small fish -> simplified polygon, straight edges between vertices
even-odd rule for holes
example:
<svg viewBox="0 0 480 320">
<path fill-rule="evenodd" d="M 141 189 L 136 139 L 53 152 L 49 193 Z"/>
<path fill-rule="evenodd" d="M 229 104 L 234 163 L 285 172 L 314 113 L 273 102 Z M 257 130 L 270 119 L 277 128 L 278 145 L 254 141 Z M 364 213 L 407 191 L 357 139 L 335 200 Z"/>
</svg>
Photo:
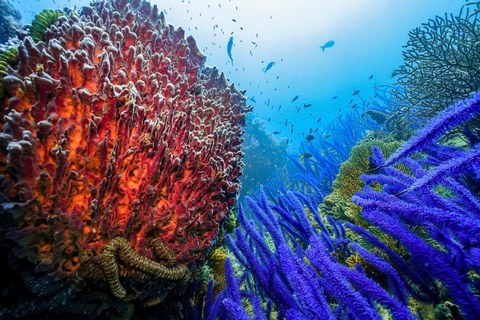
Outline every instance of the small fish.
<svg viewBox="0 0 480 320">
<path fill-rule="evenodd" d="M 353 96 L 358 95 L 360 92 L 360 90 L 355 90 L 352 95 Z"/>
<path fill-rule="evenodd" d="M 303 159 L 308 159 L 312 157 L 313 155 L 310 153 L 305 153 L 301 155 L 300 158 Z"/>
<path fill-rule="evenodd" d="M 227 45 L 227 52 L 232 64 L 233 67 L 233 60 L 231 51 L 233 46 L 233 37 L 231 37 L 230 36 L 229 41 Z"/>
<path fill-rule="evenodd" d="M 285 121 L 285 126 L 287 126 L 288 120 L 287 118 Z"/>
<path fill-rule="evenodd" d="M 325 139 L 329 138 L 331 136 L 329 135 L 325 135 L 324 138 Z"/>
<path fill-rule="evenodd" d="M 267 123 L 269 123 L 271 119 L 272 118 L 268 118 Z"/>
<path fill-rule="evenodd" d="M 310 134 L 306 136 L 305 135 L 305 139 L 309 142 L 315 139 L 316 138 L 312 135 Z"/>
<path fill-rule="evenodd" d="M 256 101 L 254 97 L 251 97 L 249 100 L 255 103 L 256 103 Z"/>
<path fill-rule="evenodd" d="M 373 74 L 371 75 L 370 76 L 368 79 L 369 80 L 373 78 Z"/>
<path fill-rule="evenodd" d="M 281 104 L 278 109 L 279 112 L 281 108 Z"/>
<path fill-rule="evenodd" d="M 233 22 L 237 22 L 236 19 L 232 19 Z"/>
<path fill-rule="evenodd" d="M 273 134 L 280 134 L 282 132 L 280 131 L 274 131 Z"/>
<path fill-rule="evenodd" d="M 333 99 L 337 99 L 338 97 L 339 96 L 334 96 Z"/>
<path fill-rule="evenodd" d="M 322 117 L 318 118 L 317 123 L 317 124 L 321 122 L 321 118 Z"/>
<path fill-rule="evenodd" d="M 331 48 L 334 44 L 335 42 L 332 40 L 331 40 L 327 42 L 322 46 L 319 48 L 321 48 L 323 52 L 325 52 L 325 48 Z"/>
<path fill-rule="evenodd" d="M 297 94 L 292 100 L 291 102 L 293 103 L 293 102 L 297 100 L 299 96 Z"/>
<path fill-rule="evenodd" d="M 269 63 L 266 68 L 265 67 L 262 71 L 266 74 L 266 72 L 272 68 L 274 66 L 275 62 L 273 62 L 273 61 Z"/>
<path fill-rule="evenodd" d="M 303 108 L 307 108 L 311 107 L 311 104 L 304 104 Z"/>
</svg>

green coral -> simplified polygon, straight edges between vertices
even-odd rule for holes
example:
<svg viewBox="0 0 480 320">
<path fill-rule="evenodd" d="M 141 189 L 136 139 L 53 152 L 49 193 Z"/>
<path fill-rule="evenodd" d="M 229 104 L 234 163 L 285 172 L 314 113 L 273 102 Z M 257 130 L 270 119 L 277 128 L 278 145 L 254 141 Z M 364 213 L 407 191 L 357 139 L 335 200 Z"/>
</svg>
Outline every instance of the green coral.
<svg viewBox="0 0 480 320">
<path fill-rule="evenodd" d="M 350 200 L 354 193 L 362 190 L 364 183 L 360 178 L 360 175 L 365 173 L 370 169 L 370 160 L 369 158 L 372 154 L 372 146 L 378 146 L 386 158 L 402 144 L 399 142 L 385 142 L 381 140 L 373 139 L 375 140 L 365 140 L 353 147 L 350 153 L 349 159 L 342 164 L 336 178 L 333 183 L 333 192 L 324 199 L 323 206 L 323 210 L 328 212 L 338 219 L 346 220 L 365 227 L 365 222 L 361 215 L 361 209 Z M 379 186 L 372 186 L 378 188 Z"/>
<path fill-rule="evenodd" d="M 0 54 L 0 98 L 4 97 L 5 92 L 4 77 L 7 71 L 7 66 L 12 66 L 18 63 L 19 60 L 18 55 L 18 49 L 16 48 L 11 48 L 6 51 L 5 52 Z"/>
<path fill-rule="evenodd" d="M 51 25 L 57 21 L 60 16 L 64 15 L 63 11 L 48 9 L 46 9 L 41 12 L 35 15 L 35 19 L 32 22 L 30 30 L 30 35 L 35 42 L 42 41 L 44 37 L 46 31 Z"/>
</svg>

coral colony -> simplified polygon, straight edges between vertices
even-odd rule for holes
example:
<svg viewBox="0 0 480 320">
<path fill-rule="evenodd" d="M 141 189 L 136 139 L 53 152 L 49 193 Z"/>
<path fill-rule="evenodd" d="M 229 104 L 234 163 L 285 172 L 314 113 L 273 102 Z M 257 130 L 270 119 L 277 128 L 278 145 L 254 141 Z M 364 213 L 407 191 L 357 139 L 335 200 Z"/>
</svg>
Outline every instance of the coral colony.
<svg viewBox="0 0 480 320">
<path fill-rule="evenodd" d="M 227 288 L 213 302 L 208 291 L 205 306 L 197 311 L 197 318 L 212 319 L 250 319 L 253 313 L 256 319 L 284 318 L 289 319 L 380 319 L 384 317 L 398 319 L 432 318 L 475 319 L 480 318 L 480 241 L 480 200 L 477 192 L 480 181 L 480 144 L 476 135 L 469 147 L 455 147 L 442 145 L 436 142 L 448 131 L 462 124 L 480 113 L 480 92 L 471 99 L 461 102 L 442 112 L 386 160 L 378 147 L 373 147 L 373 154 L 370 158 L 373 168 L 369 174 L 360 175 L 365 184 L 362 192 L 357 192 L 351 199 L 363 209 L 364 225 L 370 226 L 368 230 L 357 225 L 338 221 L 318 210 L 314 196 L 288 191 L 270 203 L 262 191 L 258 199 L 246 198 L 254 220 L 249 220 L 240 205 L 238 214 L 242 229 L 235 229 L 235 239 L 227 234 L 229 245 L 243 272 L 236 279 L 229 261 L 226 265 Z M 242 306 L 246 304 L 251 305 L 248 313 Z"/>
<path fill-rule="evenodd" d="M 1 97 L 0 108 L 2 122 L 0 163 L 2 207 L 1 239 L 10 249 L 11 259 L 25 268 L 22 279 L 30 289 L 31 300 L 14 305 L 4 316 L 23 316 L 42 308 L 31 303 L 35 299 L 46 308 L 57 309 L 69 290 L 75 301 L 93 305 L 96 299 L 81 298 L 95 293 L 103 301 L 139 300 L 151 305 L 161 301 L 161 296 L 177 283 L 185 282 L 190 277 L 189 263 L 204 259 L 206 251 L 214 244 L 220 221 L 227 215 L 240 188 L 238 180 L 243 165 L 240 147 L 245 114 L 249 110 L 241 93 L 215 69 L 204 66 L 205 57 L 200 53 L 192 36 L 185 38 L 184 31 L 167 24 L 157 7 L 141 1 L 104 1 L 83 8 L 81 14 L 61 15 L 45 32 L 43 41 L 35 42 L 30 36 L 23 39 L 18 49 L 19 62 L 3 75 L 5 94 Z"/>
<path fill-rule="evenodd" d="M 184 30 L 168 25 L 156 6 L 140 0 L 98 1 L 78 12 L 47 10 L 37 16 L 27 36 L 0 57 L 0 256 L 0 273 L 9 277 L 1 284 L 0 319 L 67 317 L 129 319 L 480 319 L 480 138 L 478 127 L 480 92 L 441 110 L 405 142 L 394 139 L 402 134 L 380 130 L 368 119 L 360 131 L 349 129 L 345 140 L 302 146 L 310 156 L 293 163 L 292 183 L 270 185 L 246 198 L 247 206 L 234 206 L 243 165 L 242 137 L 247 111 L 246 98 L 215 68 L 208 68 L 192 37 L 185 37 Z M 382 114 L 382 123 L 393 122 L 384 109 L 351 115 L 351 119 Z M 339 125 L 349 128 L 347 119 Z"/>
</svg>

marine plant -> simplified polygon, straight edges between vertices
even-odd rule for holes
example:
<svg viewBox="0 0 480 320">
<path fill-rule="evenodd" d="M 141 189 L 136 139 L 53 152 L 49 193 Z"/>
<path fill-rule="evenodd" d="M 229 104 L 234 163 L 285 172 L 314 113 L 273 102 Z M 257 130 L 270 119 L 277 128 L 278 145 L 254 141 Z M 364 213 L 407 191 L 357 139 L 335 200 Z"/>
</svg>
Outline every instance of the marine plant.
<svg viewBox="0 0 480 320">
<path fill-rule="evenodd" d="M 471 99 L 459 102 L 441 113 L 386 159 L 378 147 L 373 146 L 370 173 L 361 176 L 365 184 L 362 192 L 356 192 L 352 199 L 362 210 L 362 217 L 387 235 L 396 239 L 407 251 L 401 254 L 392 249 L 389 242 L 352 223 L 342 223 L 316 209 L 315 196 L 289 191 L 270 204 L 262 191 L 256 199 L 246 199 L 253 214 L 250 221 L 240 206 L 238 214 L 242 229 L 235 230 L 235 240 L 228 235 L 229 247 L 246 270 L 236 277 L 230 268 L 226 267 L 227 288 L 214 300 L 210 298 L 199 314 L 206 319 L 250 319 L 252 315 L 245 312 L 242 306 L 246 299 L 253 305 L 253 316 L 258 319 L 270 318 L 274 312 L 279 319 L 338 319 L 359 318 L 366 319 L 389 318 L 399 319 L 432 318 L 477 319 L 480 315 L 479 295 L 480 291 L 480 244 L 477 238 L 480 230 L 480 197 L 475 191 L 480 183 L 480 143 L 477 135 L 472 134 L 471 145 L 467 148 L 449 146 L 439 143 L 445 133 L 477 116 L 480 111 L 480 92 Z"/>
<path fill-rule="evenodd" d="M 444 134 L 474 117 L 480 112 L 480 92 L 471 99 L 459 102 L 442 112 L 386 160 L 378 148 L 374 148 L 372 160 L 376 167 L 375 174 L 361 176 L 367 184 L 377 183 L 382 185 L 381 191 L 376 191 L 368 186 L 352 198 L 355 203 L 363 208 L 363 216 L 384 231 L 399 240 L 410 254 L 409 260 L 414 268 L 428 274 L 445 286 L 451 298 L 458 306 L 464 317 L 473 319 L 480 317 L 480 306 L 478 298 L 480 282 L 476 276 L 480 270 L 480 244 L 477 239 L 480 229 L 480 198 L 472 190 L 472 186 L 479 184 L 480 144 L 474 143 L 467 149 L 442 145 L 437 142 Z M 394 167 L 399 162 L 411 169 L 410 175 Z M 440 186 L 450 192 L 438 192 Z M 419 153 L 424 155 L 416 158 L 411 156 Z M 426 232 L 419 232 L 419 227 Z"/>
<path fill-rule="evenodd" d="M 236 230 L 236 240 L 229 237 L 230 247 L 238 261 L 245 267 L 245 271 L 239 278 L 235 277 L 227 261 L 226 266 L 227 287 L 212 303 L 206 302 L 202 312 L 204 319 L 251 319 L 242 307 L 244 299 L 253 305 L 254 319 L 270 319 L 274 312 L 278 319 L 332 319 L 347 318 L 353 316 L 371 319 L 380 318 L 379 312 L 389 310 L 395 319 L 414 319 L 407 306 L 405 296 L 409 290 L 413 290 L 386 261 L 348 240 L 343 225 L 330 218 L 321 216 L 306 196 L 299 193 L 289 192 L 278 199 L 282 206 L 270 205 L 262 191 L 258 201 L 247 198 L 248 204 L 254 214 L 254 221 L 249 221 L 241 207 L 239 209 L 239 218 L 244 231 Z M 380 270 L 391 280 L 386 289 L 373 281 L 358 264 L 355 269 L 345 266 L 344 258 L 349 256 L 357 251 L 372 265 Z M 313 220 L 309 219 L 304 205 L 312 212 Z M 273 245 L 266 241 L 265 233 L 272 239 Z"/>
<path fill-rule="evenodd" d="M 322 201 L 324 197 L 331 193 L 333 185 L 332 184 L 338 174 L 341 164 L 348 159 L 351 150 L 357 143 L 368 135 L 373 137 L 385 139 L 387 132 L 384 132 L 384 127 L 383 123 L 379 123 L 367 116 L 367 112 L 374 110 L 383 114 L 389 113 L 390 107 L 387 103 L 381 103 L 386 101 L 387 97 L 381 97 L 386 100 L 380 101 L 373 99 L 369 103 L 361 99 L 361 105 L 353 108 L 351 112 L 345 114 L 338 117 L 322 130 L 320 134 L 315 134 L 316 139 L 312 141 L 302 143 L 300 149 L 300 156 L 296 155 L 287 155 L 290 160 L 288 171 L 288 175 L 285 187 L 312 194 L 316 196 L 318 203 Z M 375 109 L 370 107 L 371 103 L 375 103 Z M 267 190 L 269 193 L 271 188 L 267 185 Z M 274 187 L 278 188 L 279 183 Z M 378 92 L 379 96 L 383 92 Z M 276 198 L 272 196 L 272 201 Z M 379 89 L 375 88 L 376 93 Z"/>
<path fill-rule="evenodd" d="M 215 243 L 222 223 L 233 205 L 240 188 L 239 178 L 242 167 L 241 137 L 247 111 L 246 99 L 217 69 L 205 66 L 205 57 L 199 52 L 194 39 L 166 22 L 163 13 L 146 1 L 117 0 L 96 2 L 83 8 L 81 14 L 72 12 L 48 23 L 41 41 L 35 42 L 29 35 L 22 40 L 18 48 L 19 62 L 8 68 L 4 80 L 6 91 L 0 100 L 0 224 L 2 267 L 15 282 L 2 284 L 1 319 L 28 317 L 57 316 L 76 313 L 102 317 L 130 317 L 140 309 L 155 306 L 162 308 L 162 303 L 172 293 L 180 291 L 198 264 Z"/>
<path fill-rule="evenodd" d="M 370 158 L 372 154 L 372 147 L 375 146 L 379 148 L 386 157 L 400 146 L 401 142 L 385 142 L 377 139 L 369 140 L 361 140 L 357 145 L 352 148 L 349 158 L 342 163 L 338 173 L 332 185 L 332 192 L 324 198 L 323 207 L 328 207 L 328 212 L 334 216 L 335 218 L 361 225 L 364 223 L 360 213 L 362 208 L 353 203 L 351 199 L 355 192 L 363 190 L 364 182 L 359 176 L 369 170 L 371 165 Z"/>
<path fill-rule="evenodd" d="M 465 4 L 457 15 L 447 14 L 433 18 L 410 32 L 408 41 L 403 52 L 404 63 L 394 74 L 398 75 L 397 82 L 399 86 L 393 93 L 396 99 L 395 121 L 401 121 L 408 120 L 408 124 L 415 130 L 423 123 L 456 101 L 463 99 L 480 89 L 480 48 L 477 44 L 480 40 L 479 9 L 479 3 L 470 1 L 470 3 Z"/>
</svg>

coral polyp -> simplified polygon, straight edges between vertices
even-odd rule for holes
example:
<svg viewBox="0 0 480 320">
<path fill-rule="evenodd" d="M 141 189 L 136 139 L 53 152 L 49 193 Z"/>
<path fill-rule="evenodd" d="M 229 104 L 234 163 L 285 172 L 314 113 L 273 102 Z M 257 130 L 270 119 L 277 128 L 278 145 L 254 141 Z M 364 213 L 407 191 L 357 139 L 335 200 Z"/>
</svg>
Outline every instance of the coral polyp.
<svg viewBox="0 0 480 320">
<path fill-rule="evenodd" d="M 147 300 L 149 293 L 131 289 L 141 280 L 156 280 L 160 288 L 162 280 L 183 281 L 189 278 L 188 264 L 203 259 L 206 251 L 214 244 L 220 223 L 227 214 L 239 190 L 243 155 L 240 149 L 246 112 L 250 110 L 243 95 L 215 68 L 205 67 L 205 60 L 192 37 L 186 37 L 183 30 L 167 24 L 162 13 L 147 1 L 100 1 L 84 8 L 80 15 L 73 13 L 59 17 L 46 30 L 42 41 L 35 42 L 31 37 L 25 37 L 18 48 L 19 63 L 8 69 L 4 77 L 5 92 L 0 98 L 0 183 L 3 244 L 8 247 L 12 256 L 34 270 L 32 279 L 44 286 L 49 283 L 67 281 L 73 278 L 104 280 L 90 283 L 107 296 L 124 298 L 136 292 L 137 298 Z"/>
</svg>

